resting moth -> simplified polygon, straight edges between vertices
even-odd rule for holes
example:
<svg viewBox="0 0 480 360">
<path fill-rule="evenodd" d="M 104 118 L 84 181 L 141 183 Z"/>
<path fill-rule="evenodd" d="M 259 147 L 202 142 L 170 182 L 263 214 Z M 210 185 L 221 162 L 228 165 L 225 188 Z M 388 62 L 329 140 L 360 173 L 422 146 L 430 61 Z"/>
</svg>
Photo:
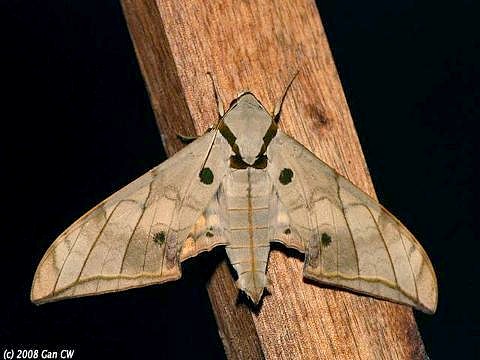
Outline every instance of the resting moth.
<svg viewBox="0 0 480 360">
<path fill-rule="evenodd" d="M 428 256 L 413 235 L 392 215 L 379 204 L 319 159 L 301 144 L 278 129 L 280 110 L 291 81 L 275 110 L 271 114 L 251 92 L 240 93 L 225 112 L 215 86 L 219 118 L 217 125 L 173 156 L 123 188 L 85 214 L 59 236 L 46 252 L 37 269 L 31 291 L 31 299 L 35 304 L 69 298 L 117 291 L 175 280 L 181 278 L 181 261 L 223 244 L 231 264 L 238 275 L 237 286 L 255 303 L 259 302 L 267 283 L 266 271 L 271 242 L 278 242 L 305 254 L 304 276 L 313 280 L 415 307 L 425 312 L 434 313 L 437 303 L 437 286 L 435 274 Z"/>
</svg>

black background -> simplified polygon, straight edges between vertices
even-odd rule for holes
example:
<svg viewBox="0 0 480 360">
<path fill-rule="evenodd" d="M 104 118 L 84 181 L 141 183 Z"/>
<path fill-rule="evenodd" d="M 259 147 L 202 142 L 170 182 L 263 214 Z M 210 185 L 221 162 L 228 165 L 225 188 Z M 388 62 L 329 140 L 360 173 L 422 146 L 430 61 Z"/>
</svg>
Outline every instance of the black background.
<svg viewBox="0 0 480 360">
<path fill-rule="evenodd" d="M 98 202 L 164 159 L 164 152 L 119 3 L 115 1 L 45 1 L 2 1 L 0 11 L 2 44 L 2 178 L 7 182 L 2 188 L 2 200 L 0 344 L 21 348 L 76 349 L 78 359 L 109 357 L 142 358 L 153 355 L 158 358 L 223 358 L 223 351 L 204 285 L 223 252 L 219 250 L 186 263 L 182 281 L 114 294 L 72 300 L 36 307 L 29 302 L 29 290 L 36 265 L 52 240 L 75 219 Z M 476 124 L 479 120 L 480 33 L 474 1 L 350 1 L 318 0 L 318 4 L 338 69 L 379 199 L 417 235 L 430 256 L 438 276 L 440 293 L 438 310 L 434 317 L 414 312 L 428 352 L 432 359 L 473 358 L 479 356 L 478 277 L 479 242 L 475 204 L 478 200 L 478 153 Z"/>
</svg>

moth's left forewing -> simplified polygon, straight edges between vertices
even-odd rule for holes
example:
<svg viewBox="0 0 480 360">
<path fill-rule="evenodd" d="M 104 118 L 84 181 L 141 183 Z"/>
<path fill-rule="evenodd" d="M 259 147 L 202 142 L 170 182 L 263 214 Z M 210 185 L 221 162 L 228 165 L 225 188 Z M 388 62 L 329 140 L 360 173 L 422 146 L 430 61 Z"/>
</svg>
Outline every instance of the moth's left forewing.
<svg viewBox="0 0 480 360">
<path fill-rule="evenodd" d="M 325 283 L 346 288 L 377 297 L 416 307 L 424 312 L 434 312 L 437 304 L 437 286 L 435 274 L 428 256 L 413 235 L 392 215 L 379 204 L 346 179 L 339 175 L 298 142 L 279 131 L 267 150 L 269 165 L 268 169 L 281 205 L 286 209 L 290 226 L 289 235 L 302 238 L 305 254 L 304 276 Z M 290 246 L 289 240 L 283 237 L 280 241 Z"/>
<path fill-rule="evenodd" d="M 37 304 L 67 298 L 99 294 L 174 280 L 181 276 L 180 261 L 225 242 L 217 234 L 211 237 L 206 226 L 215 226 L 215 208 L 213 198 L 219 187 L 227 168 L 228 144 L 211 131 L 189 145 L 166 161 L 123 188 L 99 204 L 64 231 L 48 249 L 40 263 L 35 274 L 31 292 L 31 300 Z M 199 175 L 202 165 L 208 170 L 202 181 Z M 215 143 L 210 152 L 210 146 L 215 139 Z"/>
</svg>

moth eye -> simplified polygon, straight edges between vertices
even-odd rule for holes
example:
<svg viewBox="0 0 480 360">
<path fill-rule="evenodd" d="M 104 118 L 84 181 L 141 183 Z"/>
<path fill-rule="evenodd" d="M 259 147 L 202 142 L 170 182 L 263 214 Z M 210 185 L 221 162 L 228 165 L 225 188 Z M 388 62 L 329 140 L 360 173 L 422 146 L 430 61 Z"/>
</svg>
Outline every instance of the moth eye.
<svg viewBox="0 0 480 360">
<path fill-rule="evenodd" d="M 162 232 L 155 233 L 153 237 L 153 240 L 156 244 L 161 245 L 165 242 L 165 233 L 164 231 L 160 231 Z"/>
<path fill-rule="evenodd" d="M 214 176 L 213 173 L 210 168 L 206 167 L 207 168 L 203 168 L 200 172 L 199 175 L 201 182 L 207 185 L 209 185 L 213 183 Z"/>
<path fill-rule="evenodd" d="M 280 173 L 279 180 L 281 184 L 286 185 L 290 183 L 291 182 L 294 175 L 292 170 L 288 168 L 284 168 Z"/>
<path fill-rule="evenodd" d="M 322 233 L 321 238 L 321 243 L 323 247 L 326 247 L 330 245 L 332 241 L 332 240 L 331 236 L 326 233 Z"/>
</svg>

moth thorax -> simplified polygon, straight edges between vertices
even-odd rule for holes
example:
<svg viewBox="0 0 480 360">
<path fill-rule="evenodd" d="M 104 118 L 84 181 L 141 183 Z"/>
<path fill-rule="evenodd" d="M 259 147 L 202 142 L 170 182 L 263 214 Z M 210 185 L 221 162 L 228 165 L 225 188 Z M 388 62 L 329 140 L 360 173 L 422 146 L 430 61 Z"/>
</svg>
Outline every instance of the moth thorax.
<svg viewBox="0 0 480 360">
<path fill-rule="evenodd" d="M 227 136 L 227 140 L 231 143 L 233 151 L 238 152 L 237 155 L 240 155 L 244 162 L 250 165 L 254 164 L 258 156 L 261 155 L 262 146 L 264 145 L 264 137 L 272 122 L 271 115 L 265 109 L 261 103 L 250 93 L 245 93 L 238 98 L 236 102 L 226 114 L 223 120 L 230 133 Z M 232 145 L 233 143 L 239 148 L 237 149 Z"/>
<path fill-rule="evenodd" d="M 235 143 L 238 147 L 238 153 L 247 164 L 252 165 L 255 161 L 260 153 L 264 144 L 264 137 L 271 123 L 271 119 L 265 112 L 247 110 L 231 114 L 236 115 L 226 119 L 226 123 L 235 137 Z"/>
<path fill-rule="evenodd" d="M 261 149 L 263 144 L 263 141 L 261 137 L 253 137 L 251 138 L 238 139 L 237 142 L 239 149 L 240 154 L 242 158 L 246 163 L 250 165 L 254 164 Z"/>
</svg>

